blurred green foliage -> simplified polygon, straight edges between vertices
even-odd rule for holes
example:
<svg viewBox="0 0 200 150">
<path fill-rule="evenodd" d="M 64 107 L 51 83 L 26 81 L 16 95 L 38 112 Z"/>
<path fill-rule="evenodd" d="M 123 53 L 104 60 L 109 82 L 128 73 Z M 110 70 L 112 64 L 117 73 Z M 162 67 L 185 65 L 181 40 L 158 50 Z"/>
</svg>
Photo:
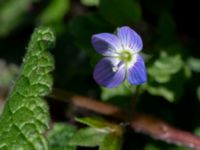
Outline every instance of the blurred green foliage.
<svg viewBox="0 0 200 150">
<path fill-rule="evenodd" d="M 7 63 L 3 60 L 0 60 L 0 71 L 1 69 L 0 76 L 0 87 L 3 87 L 9 85 L 10 83 L 16 76 L 19 72 L 19 67 L 17 65 L 13 64 L 5 64 Z"/>
<path fill-rule="evenodd" d="M 29 9 L 34 1 L 35 0 L 19 0 L 17 1 L 13 0 L 9 0 L 5 1 L 5 0 L 0 2 L 0 36 L 5 36 L 10 33 L 13 29 L 20 25 L 24 20 L 26 16 L 26 14 L 29 10 Z"/>
<path fill-rule="evenodd" d="M 89 127 L 84 128 L 77 131 L 73 136 L 70 141 L 70 144 L 75 145 L 77 145 L 85 147 L 94 147 L 99 146 L 99 150 L 120 150 L 122 146 L 122 142 L 123 128 L 120 126 L 119 125 L 108 122 L 105 120 L 101 118 L 93 117 L 87 117 L 85 118 L 77 118 L 77 122 L 78 121 L 89 126 Z"/>
<path fill-rule="evenodd" d="M 81 3 L 86 6 L 98 6 L 100 1 L 101 0 L 81 0 Z"/>
<path fill-rule="evenodd" d="M 161 83 L 165 83 L 170 81 L 172 75 L 177 73 L 182 67 L 183 63 L 181 59 L 180 55 L 168 56 L 165 52 L 161 52 L 160 56 L 159 57 L 148 69 L 148 73 L 156 82 Z"/>
<path fill-rule="evenodd" d="M 139 4 L 137 1 L 129 0 L 124 1 L 114 0 L 101 0 L 100 3 L 99 7 L 100 13 L 107 21 L 115 25 L 119 26 L 124 25 L 124 23 L 132 24 L 135 23 L 139 22 L 141 19 L 142 14 L 140 5 Z M 112 7 L 113 6 L 115 7 Z"/>
<path fill-rule="evenodd" d="M 200 59 L 199 58 L 189 57 L 188 60 L 188 64 L 191 70 L 195 72 L 198 72 L 199 74 L 200 70 Z"/>
<path fill-rule="evenodd" d="M 47 134 L 47 136 L 49 144 L 49 150 L 76 150 L 76 146 L 72 145 L 71 146 L 69 142 L 71 138 L 75 133 L 76 132 L 76 128 L 73 126 L 69 124 L 65 123 L 57 123 L 53 125 L 52 130 L 50 130 Z"/>
<path fill-rule="evenodd" d="M 39 20 L 40 20 L 41 23 L 45 25 L 49 25 L 54 23 L 58 23 L 62 22 L 63 19 L 66 13 L 68 13 L 70 6 L 70 1 L 68 0 L 55 0 L 51 1 L 48 5 L 47 8 L 45 8 L 41 15 Z"/>
<path fill-rule="evenodd" d="M 117 27 L 127 25 L 137 31 L 141 36 L 143 40 L 144 46 L 142 53 L 144 57 L 148 75 L 148 82 L 140 86 L 138 91 L 139 95 L 136 108 L 138 111 L 145 112 L 158 116 L 183 129 L 193 132 L 200 127 L 200 121 L 199 117 L 200 113 L 200 80 L 199 76 L 200 70 L 200 60 L 199 41 L 193 36 L 192 28 L 195 27 L 193 23 L 188 27 L 186 18 L 183 23 L 180 18 L 185 15 L 185 10 L 179 14 L 179 1 L 165 0 L 161 1 L 155 0 L 150 1 L 146 0 L 64 0 L 51 0 L 47 1 L 35 0 L 0 0 L 0 59 L 2 60 L 0 63 L 0 87 L 8 85 L 13 79 L 17 72 L 13 71 L 11 66 L 1 62 L 5 62 L 18 65 L 21 61 L 21 57 L 24 52 L 27 40 L 35 27 L 39 25 L 47 25 L 53 28 L 57 37 L 55 50 L 53 52 L 56 61 L 56 69 L 54 73 L 55 82 L 54 86 L 60 88 L 80 94 L 97 98 L 107 102 L 116 104 L 124 108 L 129 108 L 133 96 L 137 90 L 136 86 L 131 86 L 125 83 L 114 89 L 108 89 L 100 87 L 95 83 L 92 77 L 93 68 L 97 62 L 101 59 L 100 55 L 96 53 L 91 44 L 91 36 L 96 33 L 107 32 L 114 32 Z M 141 137 L 135 134 L 128 140 L 127 145 L 131 145 L 128 149 L 147 150 L 185 150 L 185 148 L 172 146 L 151 140 L 145 136 Z M 52 149 L 56 147 L 69 147 L 68 142 L 64 143 L 65 139 L 69 139 L 67 132 L 71 136 L 76 131 L 63 125 L 58 125 L 58 129 L 52 130 L 52 134 L 49 138 Z M 78 130 L 76 134 L 91 133 L 91 137 L 85 138 L 87 144 L 97 131 L 90 127 Z M 56 116 L 52 115 L 51 118 L 62 118 L 59 121 L 65 120 L 61 116 L 61 110 L 55 106 L 49 106 L 57 111 Z M 103 142 L 103 136 L 98 131 L 99 138 L 91 144 Z M 114 136 L 113 140 L 114 144 L 120 144 L 122 140 Z M 108 134 L 106 143 L 112 135 Z M 84 132 L 88 129 L 91 132 Z M 127 149 L 125 145 L 122 149 Z M 73 145 L 71 149 L 76 149 Z M 75 138 L 77 141 L 81 140 Z"/>
<path fill-rule="evenodd" d="M 132 86 L 127 84 L 129 83 L 124 82 L 126 83 L 124 83 L 113 89 L 106 88 L 102 87 L 101 99 L 104 100 L 108 100 L 114 97 L 121 96 L 123 97 L 124 95 L 124 97 L 128 95 L 132 95 L 132 92 L 135 92 L 135 87 L 130 87 Z"/>
</svg>

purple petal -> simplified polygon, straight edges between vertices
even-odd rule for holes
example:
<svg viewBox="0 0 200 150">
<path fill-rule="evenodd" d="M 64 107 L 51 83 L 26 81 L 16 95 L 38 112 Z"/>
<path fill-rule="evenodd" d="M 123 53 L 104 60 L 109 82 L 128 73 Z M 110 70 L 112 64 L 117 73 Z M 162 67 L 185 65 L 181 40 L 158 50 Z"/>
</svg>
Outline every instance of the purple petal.
<svg viewBox="0 0 200 150">
<path fill-rule="evenodd" d="M 126 74 L 125 68 L 125 64 L 114 58 L 108 57 L 101 59 L 97 65 L 96 66 L 94 71 L 93 76 L 96 82 L 101 85 L 106 87 L 111 88 L 118 86 L 120 83 L 124 81 L 125 77 L 125 72 Z"/>
<path fill-rule="evenodd" d="M 99 33 L 101 34 L 96 34 L 92 36 L 92 44 L 94 48 L 95 48 L 97 52 L 105 56 L 116 56 L 117 51 L 120 49 L 121 49 L 121 44 L 119 39 L 116 35 L 108 33 Z"/>
<path fill-rule="evenodd" d="M 127 76 L 128 81 L 130 84 L 134 84 L 136 85 L 145 83 L 147 81 L 146 70 L 143 58 L 139 55 L 137 55 L 137 59 L 135 63 L 129 68 L 128 67 Z"/>
<path fill-rule="evenodd" d="M 120 28 L 119 27 L 117 35 L 121 41 L 122 44 L 124 49 L 130 49 L 135 52 L 141 51 L 143 46 L 142 40 L 140 36 L 133 30 L 129 27 L 125 26 Z"/>
</svg>

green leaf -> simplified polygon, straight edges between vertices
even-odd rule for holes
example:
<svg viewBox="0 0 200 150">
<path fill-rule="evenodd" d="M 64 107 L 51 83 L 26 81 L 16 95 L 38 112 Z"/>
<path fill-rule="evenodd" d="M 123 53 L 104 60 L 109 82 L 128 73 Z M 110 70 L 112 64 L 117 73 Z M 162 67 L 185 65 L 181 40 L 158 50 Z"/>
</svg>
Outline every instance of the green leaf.
<svg viewBox="0 0 200 150">
<path fill-rule="evenodd" d="M 176 146 L 176 147 L 169 149 L 172 150 L 191 150 L 187 148 L 182 146 Z"/>
<path fill-rule="evenodd" d="M 197 97 L 200 102 L 200 86 L 198 86 L 197 89 Z"/>
<path fill-rule="evenodd" d="M 89 126 L 95 128 L 101 129 L 101 131 L 106 132 L 110 132 L 108 131 L 112 130 L 115 125 L 99 117 L 85 117 L 83 118 L 76 118 L 76 122 L 77 121 L 84 124 Z"/>
<path fill-rule="evenodd" d="M 140 5 L 136 1 L 130 0 L 120 1 L 122 0 L 101 0 L 100 3 L 100 7 L 99 5 L 100 12 L 107 21 L 112 23 L 113 24 L 117 25 L 121 25 L 133 23 L 138 23 L 141 19 L 142 13 Z"/>
<path fill-rule="evenodd" d="M 95 146 L 100 145 L 100 149 L 104 150 L 106 147 L 106 145 L 109 149 L 106 150 L 119 150 L 117 149 L 121 147 L 121 139 L 123 132 L 124 131 L 122 127 L 116 124 L 112 123 L 109 122 L 100 118 L 88 117 L 84 117 L 86 118 L 81 118 L 75 119 L 78 121 L 91 127 L 85 129 L 81 129 L 76 135 L 76 136 L 73 140 L 74 143 L 78 145 L 83 144 L 80 146 Z M 109 146 L 107 145 L 110 144 Z"/>
<path fill-rule="evenodd" d="M 190 79 L 192 75 L 192 71 L 188 65 L 189 64 L 184 64 L 183 68 L 184 70 L 185 77 L 189 79 L 189 77 Z"/>
<path fill-rule="evenodd" d="M 52 130 L 48 132 L 47 136 L 49 144 L 49 150 L 76 150 L 76 146 L 72 145 L 71 146 L 69 142 L 70 140 L 73 136 L 76 131 L 76 128 L 73 126 L 69 124 L 63 123 L 57 123 L 55 124 L 54 125 Z"/>
<path fill-rule="evenodd" d="M 152 144 L 147 144 L 144 149 L 145 150 L 162 150 L 160 148 Z"/>
<path fill-rule="evenodd" d="M 114 133 L 109 133 L 111 134 L 107 134 L 104 138 L 101 144 L 100 145 L 99 150 L 121 150 L 122 144 L 122 136 L 120 133 L 119 135 Z"/>
<path fill-rule="evenodd" d="M 200 128 L 198 126 L 194 131 L 194 133 L 198 136 L 200 136 Z"/>
<path fill-rule="evenodd" d="M 157 86 L 155 87 L 147 85 L 144 85 L 148 92 L 153 95 L 165 97 L 164 98 L 171 102 L 173 102 L 175 99 L 175 94 L 173 90 L 171 90 L 164 86 Z"/>
<path fill-rule="evenodd" d="M 177 73 L 173 75 L 171 75 L 170 80 L 170 82 L 164 83 L 158 83 L 154 81 L 150 78 L 148 83 L 141 86 L 143 89 L 147 90 L 150 94 L 158 96 L 162 96 L 163 97 L 170 102 L 177 102 L 183 95 L 185 90 L 185 86 L 187 82 L 188 77 L 185 73 L 184 67 L 182 70 Z M 177 86 L 174 86 L 175 85 Z"/>
<path fill-rule="evenodd" d="M 87 147 L 93 147 L 97 146 L 102 142 L 103 138 L 106 134 L 105 132 L 101 132 L 101 131 L 95 128 L 90 127 L 86 127 L 88 128 L 81 129 L 77 132 L 75 134 L 71 139 L 70 142 L 70 144 L 75 145 Z"/>
<path fill-rule="evenodd" d="M 103 119 L 98 117 L 99 118 L 95 117 L 86 117 L 82 118 L 76 118 L 77 121 L 84 124 L 94 128 L 100 131 L 101 132 L 108 133 L 113 132 L 117 132 L 122 133 L 123 131 L 122 127 L 116 124 L 112 123 L 109 122 Z"/>
<path fill-rule="evenodd" d="M 166 52 L 162 51 L 160 55 L 160 58 L 155 61 L 149 68 L 148 66 L 148 73 L 156 82 L 161 83 L 165 83 L 170 81 L 171 80 L 171 76 L 179 71 L 180 71 L 183 66 L 183 62 L 180 55 L 178 54 L 174 56 L 169 56 Z"/>
<path fill-rule="evenodd" d="M 5 0 L 7 1 L 3 1 L 0 6 L 0 36 L 6 36 L 8 34 L 22 22 L 25 16 L 25 13 L 28 12 L 28 9 L 33 2 L 35 0 Z"/>
<path fill-rule="evenodd" d="M 68 12 L 70 8 L 70 1 L 68 0 L 52 0 L 45 10 L 44 11 L 40 17 L 40 22 L 43 24 L 47 25 L 58 22 L 62 21 L 62 20 L 64 17 Z"/>
<path fill-rule="evenodd" d="M 180 146 L 171 145 L 163 144 L 163 145 L 158 143 L 150 143 L 146 145 L 144 149 L 145 150 L 188 150 L 190 149 Z"/>
<path fill-rule="evenodd" d="M 86 6 L 98 6 L 100 1 L 101 0 L 81 0 L 81 3 Z"/>
<path fill-rule="evenodd" d="M 36 29 L 31 38 L 31 40 L 28 46 L 28 50 L 23 62 L 20 76 L 18 78 L 8 98 L 2 115 L 0 119 L 0 149 L 3 150 L 5 149 L 12 150 L 22 149 L 27 150 L 47 150 L 47 143 L 43 135 L 45 131 L 48 127 L 49 119 L 49 114 L 47 105 L 41 97 L 47 95 L 51 90 L 53 81 L 50 73 L 54 68 L 54 63 L 53 58 L 47 50 L 54 46 L 55 38 L 54 33 L 48 28 L 42 27 L 37 29 Z"/>
<path fill-rule="evenodd" d="M 192 57 L 188 59 L 188 64 L 191 70 L 196 72 L 200 72 L 200 59 Z"/>
<path fill-rule="evenodd" d="M 102 89 L 101 95 L 101 99 L 107 101 L 105 100 L 109 100 L 111 98 L 118 96 L 124 96 L 131 95 L 134 90 L 135 92 L 135 87 L 131 86 L 133 87 L 129 87 L 129 85 L 125 83 L 123 84 L 122 84 L 119 86 L 113 89 L 106 88 L 102 87 L 101 89 Z"/>
<path fill-rule="evenodd" d="M 142 85 L 143 88 L 147 90 L 150 94 L 163 97 L 167 100 L 171 102 L 174 102 L 179 100 L 183 94 L 184 90 L 185 90 L 184 86 L 186 85 L 186 81 L 188 80 L 191 75 L 191 72 L 188 66 L 183 60 L 180 54 L 175 50 L 180 50 L 181 47 L 174 45 L 167 47 L 167 50 L 171 51 L 171 53 L 169 52 L 161 51 L 160 54 L 159 58 L 154 61 L 149 67 L 148 65 L 147 71 L 149 75 L 148 83 L 144 85 Z M 172 50 L 173 51 L 175 52 L 173 54 Z M 171 55 L 167 54 L 170 53 Z"/>
</svg>

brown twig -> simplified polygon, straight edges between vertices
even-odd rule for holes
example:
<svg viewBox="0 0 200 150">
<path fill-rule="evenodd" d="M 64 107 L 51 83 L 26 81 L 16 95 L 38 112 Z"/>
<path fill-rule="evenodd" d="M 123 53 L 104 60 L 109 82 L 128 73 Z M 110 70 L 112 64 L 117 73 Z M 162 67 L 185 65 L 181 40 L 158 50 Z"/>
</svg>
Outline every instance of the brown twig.
<svg viewBox="0 0 200 150">
<path fill-rule="evenodd" d="M 126 111 L 119 108 L 113 105 L 101 102 L 87 97 L 72 94 L 61 90 L 56 90 L 56 88 L 50 96 L 51 98 L 55 98 L 59 100 L 70 102 L 76 106 L 84 108 L 106 115 L 111 116 L 124 121 L 130 122 L 130 126 L 134 131 L 143 133 L 148 135 L 156 139 L 173 144 L 184 146 L 195 150 L 200 150 L 200 137 L 196 136 L 191 133 L 177 129 L 169 125 L 163 121 L 159 119 L 145 114 L 135 113 L 135 114 L 132 118 L 132 120 L 129 120 L 128 114 Z"/>
</svg>

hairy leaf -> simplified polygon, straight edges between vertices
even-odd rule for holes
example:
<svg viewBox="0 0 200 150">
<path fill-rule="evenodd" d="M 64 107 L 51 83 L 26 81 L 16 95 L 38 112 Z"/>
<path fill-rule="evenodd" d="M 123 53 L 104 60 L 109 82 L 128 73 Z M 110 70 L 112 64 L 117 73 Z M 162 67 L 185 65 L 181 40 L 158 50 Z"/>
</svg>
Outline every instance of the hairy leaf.
<svg viewBox="0 0 200 150">
<path fill-rule="evenodd" d="M 0 150 L 21 150 L 19 149 L 28 150 L 47 150 L 47 143 L 45 139 L 42 134 L 48 127 L 49 117 L 48 108 L 45 102 L 41 97 L 47 95 L 51 90 L 53 81 L 51 75 L 49 74 L 54 68 L 54 64 L 53 57 L 46 50 L 50 49 L 54 45 L 55 39 L 53 32 L 48 28 L 43 27 L 36 29 L 31 38 L 31 40 L 28 46 L 28 50 L 23 62 L 21 73 L 12 90 L 8 98 L 2 115 L 0 119 Z"/>
</svg>

